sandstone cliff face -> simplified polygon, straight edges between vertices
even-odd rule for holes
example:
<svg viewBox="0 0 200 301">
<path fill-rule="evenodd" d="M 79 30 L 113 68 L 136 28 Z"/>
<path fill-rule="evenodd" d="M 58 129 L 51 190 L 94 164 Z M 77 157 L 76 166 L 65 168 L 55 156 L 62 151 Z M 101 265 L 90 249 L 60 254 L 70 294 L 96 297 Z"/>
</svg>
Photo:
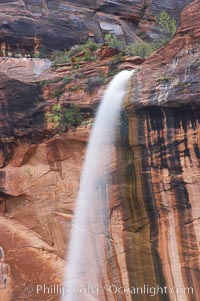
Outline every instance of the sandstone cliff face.
<svg viewBox="0 0 200 301">
<path fill-rule="evenodd" d="M 89 65 L 83 62 L 79 71 L 82 75 L 81 79 L 75 77 L 72 83 L 68 84 L 63 80 L 69 73 L 70 66 L 64 66 L 52 72 L 48 63 L 40 60 L 7 58 L 1 60 L 0 66 L 1 74 L 0 117 L 1 115 L 0 158 L 1 165 L 0 174 L 0 221 L 1 235 L 0 244 L 3 248 L 5 255 L 5 263 L 10 267 L 9 272 L 5 270 L 1 276 L 6 276 L 7 282 L 7 288 L 0 295 L 2 301 L 22 299 L 27 300 L 49 300 L 50 294 L 36 294 L 36 284 L 61 285 L 65 265 L 65 258 L 74 207 L 74 202 L 78 190 L 80 174 L 91 124 L 92 112 L 103 93 L 101 88 L 97 93 L 93 91 L 88 92 L 85 82 L 89 77 L 108 72 L 109 67 L 105 65 L 110 58 Z M 77 130 L 71 130 L 66 133 L 60 134 L 56 133 L 51 124 L 47 125 L 44 114 L 54 104 L 59 102 L 53 93 L 58 86 L 61 92 L 59 103 L 74 103 L 82 109 L 87 119 Z M 60 296 L 55 293 L 52 300 L 59 300 Z M 29 288 L 30 283 L 34 287 L 33 291 Z"/>
<path fill-rule="evenodd" d="M 46 127 L 44 112 L 49 103 L 37 101 L 42 92 L 39 83 L 45 75 L 45 70 L 40 77 L 35 67 L 35 61 L 26 59 L 7 59 L 1 61 L 1 91 L 0 110 L 1 120 L 0 129 L 1 133 L 0 140 L 0 162 L 1 166 L 0 175 L 0 224 L 1 234 L 0 245 L 4 249 L 5 261 L 11 268 L 9 274 L 6 270 L 1 276 L 5 274 L 7 281 L 7 289 L 0 292 L 0 300 L 16 300 L 20 298 L 27 300 L 48 300 L 50 294 L 39 296 L 33 291 L 24 289 L 31 284 L 36 287 L 38 283 L 55 284 L 61 284 L 65 263 L 65 256 L 72 216 L 75 197 L 77 193 L 81 168 L 84 156 L 86 143 L 88 139 L 88 128 L 84 126 L 75 132 L 71 131 L 63 135 L 51 138 L 52 134 Z M 58 75 L 51 72 L 45 78 Z M 52 300 L 59 300 L 59 296 L 55 295 Z"/>
<path fill-rule="evenodd" d="M 49 51 L 61 49 L 62 50 L 67 49 L 76 44 L 84 43 L 90 38 L 99 42 L 103 42 L 103 35 L 108 32 L 113 32 L 123 41 L 133 41 L 140 38 L 134 33 L 138 29 L 143 36 L 155 37 L 157 33 L 155 26 L 155 21 L 153 16 L 164 9 L 169 12 L 178 19 L 180 12 L 184 6 L 191 2 L 191 0 L 177 1 L 174 0 L 158 2 L 153 0 L 149 1 L 138 0 L 128 1 L 109 1 L 105 0 L 95 1 L 67 1 L 55 0 L 51 1 L 43 0 L 36 1 L 32 0 L 5 1 L 1 0 L 0 3 L 1 10 L 0 21 L 0 48 L 3 54 L 35 53 L 44 52 L 48 53 Z"/>
<path fill-rule="evenodd" d="M 144 282 L 150 283 L 154 286 L 158 284 L 163 287 L 193 287 L 193 294 L 162 295 L 156 296 L 154 300 L 199 300 L 200 294 L 198 280 L 200 276 L 199 255 L 200 212 L 199 197 L 199 135 L 200 131 L 199 116 L 200 78 L 199 61 L 200 57 L 199 46 L 199 16 L 200 2 L 196 1 L 182 12 L 181 25 L 175 37 L 168 45 L 146 60 L 141 69 L 133 76 L 132 85 L 132 95 L 123 117 L 123 138 L 127 134 L 123 141 L 121 153 L 121 169 L 125 175 L 124 190 L 124 200 L 123 204 L 125 215 L 128 219 L 126 223 L 126 239 L 128 267 L 130 283 L 135 286 L 142 286 Z M 150 300 L 146 296 L 141 296 L 132 300 Z"/>
<path fill-rule="evenodd" d="M 118 141 L 118 151 L 115 155 L 117 159 L 110 172 L 110 193 L 112 197 L 109 206 L 110 221 L 107 226 L 111 234 L 111 239 L 102 238 L 107 258 L 100 268 L 106 286 L 114 284 L 120 287 L 143 286 L 145 282 L 148 286 L 194 287 L 194 295 L 156 295 L 153 299 L 157 301 L 169 300 L 198 301 L 199 295 L 199 204 L 198 200 L 199 180 L 199 112 L 198 108 L 199 90 L 199 2 L 194 2 L 182 12 L 181 25 L 175 38 L 165 47 L 150 57 L 139 67 L 132 80 L 132 90 L 130 102 L 122 113 L 121 128 L 121 141 Z M 81 61 L 79 72 L 81 78 L 67 64 L 52 72 L 47 62 L 41 62 L 34 68 L 35 60 L 23 59 L 3 59 L 0 64 L 1 75 L 0 112 L 1 119 L 0 128 L 0 226 L 1 232 L 0 245 L 4 250 L 5 273 L 8 280 L 7 290 L 4 295 L 0 294 L 3 301 L 13 301 L 20 298 L 31 301 L 49 300 L 49 294 L 36 294 L 35 288 L 37 284 L 61 284 L 65 263 L 65 256 L 73 214 L 75 200 L 79 184 L 80 174 L 91 125 L 90 119 L 93 115 L 105 87 L 98 87 L 98 92 L 88 92 L 86 80 L 101 73 L 106 77 L 111 70 L 110 59 L 104 57 L 99 61 L 88 64 Z M 44 114 L 51 105 L 58 102 L 54 94 L 55 88 L 59 88 L 60 93 L 59 102 L 65 104 L 73 103 L 78 104 L 88 120 L 75 131 L 58 134 L 46 123 Z M 149 295 L 118 294 L 114 296 L 104 291 L 99 300 L 149 301 Z M 136 68 L 143 61 L 136 58 L 128 58 L 118 68 Z M 64 79 L 72 70 L 74 74 L 73 82 L 66 84 Z M 10 10 L 19 6 L 17 1 L 9 6 Z M 24 289 L 30 284 L 34 286 L 33 291 Z M 50 296 L 53 301 L 59 300 L 59 295 Z M 125 16 L 127 8 L 124 4 L 122 12 Z M 53 6 L 54 1 L 48 1 L 48 7 Z M 24 4 L 22 0 L 20 4 L 24 11 Z M 95 1 L 93 9 L 98 9 Z M 174 2 L 169 1 L 170 9 Z M 44 79 L 49 81 L 41 84 Z M 35 9 L 29 4 L 29 9 Z M 82 4 L 77 1 L 77 6 Z"/>
</svg>

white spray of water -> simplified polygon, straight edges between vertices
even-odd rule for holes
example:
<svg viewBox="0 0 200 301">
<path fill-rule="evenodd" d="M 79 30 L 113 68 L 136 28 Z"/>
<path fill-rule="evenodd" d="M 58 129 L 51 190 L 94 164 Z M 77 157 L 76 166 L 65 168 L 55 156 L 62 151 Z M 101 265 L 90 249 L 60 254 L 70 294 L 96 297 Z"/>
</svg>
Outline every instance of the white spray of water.
<svg viewBox="0 0 200 301">
<path fill-rule="evenodd" d="M 99 300 L 97 294 L 94 298 L 95 292 L 88 291 L 81 294 L 78 287 L 86 287 L 93 285 L 93 288 L 101 283 L 101 275 L 96 257 L 97 253 L 102 260 L 105 246 L 102 243 L 102 237 L 106 237 L 106 222 L 108 225 L 108 219 L 105 210 L 107 210 L 107 182 L 109 170 L 111 167 L 113 159 L 112 154 L 113 146 L 116 138 L 115 133 L 118 120 L 119 120 L 120 110 L 126 91 L 127 83 L 133 72 L 131 71 L 122 71 L 112 80 L 104 96 L 97 113 L 88 145 L 80 183 L 80 187 L 76 205 L 71 236 L 71 240 L 69 246 L 66 272 L 64 282 L 64 287 L 67 288 L 66 294 L 61 301 Z M 92 246 L 94 238 L 96 242 L 96 254 Z"/>
<path fill-rule="evenodd" d="M 51 65 L 51 61 L 47 59 L 35 59 L 34 62 L 33 68 L 33 72 L 35 76 L 36 77 L 37 77 L 46 70 L 48 70 L 49 69 Z"/>
</svg>

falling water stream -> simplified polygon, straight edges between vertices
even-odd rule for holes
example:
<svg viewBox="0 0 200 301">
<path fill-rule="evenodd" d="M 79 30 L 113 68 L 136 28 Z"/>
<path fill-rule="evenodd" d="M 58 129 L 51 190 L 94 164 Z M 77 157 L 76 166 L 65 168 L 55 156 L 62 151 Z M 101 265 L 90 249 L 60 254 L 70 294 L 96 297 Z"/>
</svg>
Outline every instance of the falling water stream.
<svg viewBox="0 0 200 301">
<path fill-rule="evenodd" d="M 101 262 L 105 252 L 104 240 L 109 234 L 107 225 L 109 221 L 109 215 L 107 206 L 108 198 L 107 186 L 108 174 L 114 160 L 113 155 L 114 144 L 116 137 L 116 129 L 119 119 L 121 106 L 126 92 L 128 81 L 132 74 L 132 71 L 122 71 L 111 81 L 100 105 L 96 116 L 86 153 L 86 158 L 84 164 L 80 182 L 80 187 L 77 199 L 67 259 L 67 266 L 64 281 L 64 287 L 67 288 L 67 293 L 62 299 L 62 301 L 83 301 L 101 300 L 96 289 L 101 284 L 102 276 L 100 269 Z M 87 292 L 82 290 L 82 294 L 79 288 L 87 287 Z"/>
<path fill-rule="evenodd" d="M 35 77 L 41 76 L 39 75 L 44 72 L 44 71 L 49 69 L 51 65 L 51 61 L 47 59 L 35 59 L 33 62 L 34 66 L 33 64 L 33 73 Z"/>
</svg>

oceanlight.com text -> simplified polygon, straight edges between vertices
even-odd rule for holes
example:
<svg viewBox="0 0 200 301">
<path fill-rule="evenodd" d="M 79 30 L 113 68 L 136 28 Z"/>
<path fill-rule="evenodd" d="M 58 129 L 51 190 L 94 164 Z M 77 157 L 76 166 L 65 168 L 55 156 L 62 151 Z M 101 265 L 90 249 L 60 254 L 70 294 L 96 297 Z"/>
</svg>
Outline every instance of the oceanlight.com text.
<svg viewBox="0 0 200 301">
<path fill-rule="evenodd" d="M 147 284 L 139 287 L 125 287 L 114 285 L 107 286 L 103 287 L 96 287 L 90 284 L 83 286 L 78 286 L 74 285 L 73 287 L 66 287 L 56 284 L 49 285 L 43 284 L 36 285 L 31 285 L 27 286 L 24 290 L 25 293 L 28 294 L 34 293 L 38 295 L 58 295 L 63 296 L 71 294 L 77 294 L 75 295 L 84 294 L 99 295 L 105 293 L 115 295 L 147 295 L 151 297 L 158 295 L 194 295 L 194 287 L 170 287 L 172 288 L 166 286 L 162 287 L 158 285 L 154 287 Z"/>
</svg>

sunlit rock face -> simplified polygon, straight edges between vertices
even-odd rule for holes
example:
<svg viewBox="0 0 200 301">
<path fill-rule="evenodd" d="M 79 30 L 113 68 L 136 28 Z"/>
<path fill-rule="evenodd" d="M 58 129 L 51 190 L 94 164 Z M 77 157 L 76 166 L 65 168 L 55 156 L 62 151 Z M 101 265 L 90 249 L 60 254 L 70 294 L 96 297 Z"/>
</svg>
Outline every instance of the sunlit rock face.
<svg viewBox="0 0 200 301">
<path fill-rule="evenodd" d="M 172 294 L 156 296 L 154 300 L 198 300 L 200 294 L 198 280 L 200 276 L 199 255 L 200 212 L 199 197 L 200 180 L 199 157 L 200 111 L 199 107 L 200 77 L 199 62 L 200 58 L 199 43 L 199 14 L 200 4 L 197 0 L 182 12 L 181 25 L 176 36 L 168 45 L 146 60 L 141 69 L 134 76 L 132 82 L 132 93 L 130 99 L 122 116 L 122 146 L 118 156 L 121 163 L 121 175 L 126 179 L 122 182 L 123 200 L 122 205 L 127 219 L 125 223 L 125 241 L 130 283 L 134 286 L 142 286 L 144 282 L 155 287 L 157 283 L 162 287 L 193 287 L 193 294 L 177 294 L 176 297 Z M 139 296 L 132 300 L 149 300 L 147 296 Z"/>
<path fill-rule="evenodd" d="M 37 1 L 31 0 L 6 1 L 0 0 L 1 9 L 0 24 L 0 45 L 1 53 L 5 55 L 32 53 L 44 55 L 54 50 L 62 50 L 67 49 L 73 45 L 83 43 L 89 39 L 102 42 L 105 33 L 112 32 L 116 34 L 118 38 L 124 42 L 139 40 L 141 36 L 153 37 L 157 34 L 154 17 L 159 11 L 166 10 L 178 19 L 180 12 L 184 6 L 191 2 L 191 0 L 173 1 L 165 1 L 161 4 L 156 1 L 149 1 L 145 2 L 141 0 L 125 1 L 109 1 L 105 0 L 95 1 L 73 1 L 51 0 L 53 1 L 41 0 Z M 138 36 L 135 31 L 139 29 Z"/>
<path fill-rule="evenodd" d="M 18 146 L 13 146 L 13 157 L 7 166 L 2 169 L 0 174 L 1 196 L 0 210 L 1 212 L 0 220 L 1 228 L 1 242 L 5 251 L 5 259 L 11 268 L 12 298 L 26 297 L 26 290 L 24 290 L 31 282 L 34 287 L 42 282 L 48 285 L 57 284 L 61 284 L 63 271 L 65 266 L 65 257 L 66 247 L 69 240 L 69 233 L 73 210 L 73 204 L 78 188 L 78 181 L 81 167 L 84 155 L 85 143 L 80 141 L 75 141 L 62 137 L 35 145 L 21 142 Z M 50 294 L 37 296 L 36 292 L 32 292 L 28 300 L 48 300 Z M 55 295 L 53 300 L 59 300 L 59 296 Z"/>
<path fill-rule="evenodd" d="M 55 301 L 60 299 L 60 295 L 57 290 L 52 293 L 47 291 L 37 294 L 36 286 L 44 283 L 49 286 L 54 285 L 61 285 L 63 274 L 66 264 L 65 260 L 74 210 L 74 204 L 79 187 L 80 176 L 91 126 L 91 121 L 87 118 L 93 116 L 91 112 L 101 98 L 103 87 L 89 93 L 84 84 L 88 73 L 92 76 L 97 76 L 100 72 L 104 73 L 108 72 L 108 62 L 111 56 L 99 62 L 82 63 L 80 72 L 85 76 L 81 79 L 75 78 L 70 84 L 66 84 L 63 79 L 69 75 L 69 65 L 55 71 L 43 68 L 43 61 L 23 58 L 10 58 L 2 59 L 0 63 L 1 92 L 0 97 L 0 167 L 0 225 L 1 231 L 0 247 L 2 246 L 5 254 L 4 262 L 0 267 L 9 266 L 10 270 L 5 273 L 7 284 L 6 290 L 0 290 L 0 300 L 9 301 L 22 298 L 34 301 L 47 300 L 51 297 Z M 85 112 L 87 119 L 77 130 L 73 129 L 63 133 L 57 133 L 46 121 L 45 114 L 51 105 L 58 103 L 58 99 L 53 96 L 53 92 L 59 85 L 63 88 L 59 101 L 65 104 L 74 103 L 80 107 Z M 27 293 L 27 288 L 32 283 L 33 291 Z M 122 237 L 122 233 L 114 233 L 116 237 Z M 125 266 L 125 255 L 120 263 Z M 110 207 L 115 207 L 116 203 L 114 199 Z M 107 260 L 102 269 L 107 270 Z M 124 245 L 118 245 L 119 253 Z M 109 278 L 104 272 L 106 284 Z M 36 74 L 35 70 L 40 70 L 42 74 Z M 51 83 L 52 78 L 57 81 Z M 45 85 L 43 79 L 48 80 Z M 79 87 L 76 91 L 73 87 Z M 120 221 L 119 227 L 123 227 Z M 113 170 L 117 169 L 115 164 Z M 125 277 L 125 281 L 129 278 Z"/>
</svg>

